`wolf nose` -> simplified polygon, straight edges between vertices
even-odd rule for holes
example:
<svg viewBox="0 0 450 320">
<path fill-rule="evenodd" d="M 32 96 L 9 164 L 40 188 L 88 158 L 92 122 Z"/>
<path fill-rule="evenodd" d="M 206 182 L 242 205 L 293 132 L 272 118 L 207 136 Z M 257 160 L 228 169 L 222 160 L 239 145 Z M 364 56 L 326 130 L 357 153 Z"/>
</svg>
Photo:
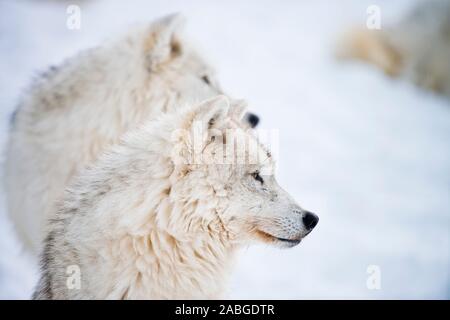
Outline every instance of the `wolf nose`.
<svg viewBox="0 0 450 320">
<path fill-rule="evenodd" d="M 303 218 L 303 222 L 308 231 L 312 230 L 317 224 L 319 220 L 318 216 L 313 213 L 306 211 L 305 210 Z"/>
<path fill-rule="evenodd" d="M 252 113 L 247 113 L 246 115 L 246 119 L 249 124 L 251 128 L 255 128 L 258 124 L 260 120 L 258 116 Z"/>
</svg>

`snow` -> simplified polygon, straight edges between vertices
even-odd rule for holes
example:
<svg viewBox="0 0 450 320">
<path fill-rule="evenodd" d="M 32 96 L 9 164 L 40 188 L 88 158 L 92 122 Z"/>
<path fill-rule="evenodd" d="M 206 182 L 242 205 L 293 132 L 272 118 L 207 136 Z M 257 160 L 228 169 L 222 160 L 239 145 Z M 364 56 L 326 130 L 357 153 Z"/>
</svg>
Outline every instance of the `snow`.
<svg viewBox="0 0 450 320">
<path fill-rule="evenodd" d="M 338 64 L 333 58 L 332 49 L 338 33 L 353 24 L 365 24 L 366 8 L 372 4 L 380 5 L 383 25 L 397 21 L 416 1 L 260 1 L 107 1 L 78 1 L 82 11 L 81 30 L 75 31 L 66 29 L 66 9 L 69 1 L 0 1 L 0 140 L 2 151 L 6 143 L 10 116 L 22 92 L 36 72 L 104 39 L 112 37 L 134 23 L 149 21 L 168 12 L 182 12 L 188 19 L 186 31 L 218 71 L 222 86 L 231 95 L 248 99 L 252 109 L 262 117 L 262 128 L 279 130 L 279 155 L 278 180 L 304 207 L 320 215 L 320 222 L 314 231 L 295 249 L 284 250 L 263 246 L 255 246 L 242 250 L 231 283 L 230 298 L 296 298 L 417 299 L 450 299 L 449 261 L 450 187 L 450 101 L 419 89 L 406 82 L 389 79 L 370 66 L 357 63 Z M 22 252 L 7 217 L 4 196 L 0 192 L 0 299 L 28 299 L 37 278 L 36 261 Z M 379 266 L 381 273 L 381 289 L 371 291 L 366 285 L 369 275 L 366 269 L 372 265 Z"/>
</svg>

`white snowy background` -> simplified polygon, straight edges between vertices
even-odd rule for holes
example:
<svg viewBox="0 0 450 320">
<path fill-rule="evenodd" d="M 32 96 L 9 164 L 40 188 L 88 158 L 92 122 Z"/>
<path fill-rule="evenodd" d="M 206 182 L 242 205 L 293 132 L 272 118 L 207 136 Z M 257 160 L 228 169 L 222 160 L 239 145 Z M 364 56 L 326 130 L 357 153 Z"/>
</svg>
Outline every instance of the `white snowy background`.
<svg viewBox="0 0 450 320">
<path fill-rule="evenodd" d="M 450 101 L 421 90 L 406 82 L 387 78 L 376 69 L 360 63 L 337 64 L 332 54 L 335 37 L 348 26 L 356 24 L 365 25 L 367 7 L 373 3 L 381 8 L 382 27 L 399 20 L 417 1 L 273 1 L 112 1 L 0 0 L 0 146 L 3 151 L 7 139 L 10 115 L 31 78 L 51 64 L 55 64 L 83 49 L 115 36 L 133 23 L 146 22 L 167 13 L 182 12 L 187 18 L 186 32 L 217 70 L 223 88 L 233 96 L 247 99 L 252 109 L 260 115 L 262 128 L 279 130 L 280 139 L 278 181 L 305 207 L 321 216 L 318 226 L 299 246 L 289 250 L 281 250 L 267 246 L 250 247 L 242 251 L 231 284 L 229 298 L 325 298 L 450 299 L 449 260 L 450 188 Z M 22 251 L 7 217 L 4 196 L 0 192 L 0 299 L 28 299 L 37 278 L 36 262 Z M 66 29 L 67 5 L 78 2 L 82 11 L 80 31 Z M 369 290 L 366 284 L 369 265 L 379 266 L 381 271 L 381 290 Z"/>
</svg>

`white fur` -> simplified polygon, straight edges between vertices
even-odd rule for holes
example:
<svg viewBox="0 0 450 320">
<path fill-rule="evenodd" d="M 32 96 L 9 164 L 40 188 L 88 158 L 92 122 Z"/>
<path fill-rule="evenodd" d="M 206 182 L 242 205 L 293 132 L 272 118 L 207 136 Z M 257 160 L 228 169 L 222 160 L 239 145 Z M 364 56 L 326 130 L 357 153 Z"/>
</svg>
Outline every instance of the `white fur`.
<svg viewBox="0 0 450 320">
<path fill-rule="evenodd" d="M 302 224 L 302 210 L 276 183 L 272 175 L 264 175 L 264 184 L 254 179 L 253 173 L 273 165 L 270 156 L 235 115 L 236 105 L 228 106 L 228 99 L 222 96 L 158 119 L 128 133 L 123 140 L 102 156 L 91 166 L 79 174 L 70 185 L 48 226 L 49 231 L 42 258 L 42 276 L 34 298 L 43 299 L 171 299 L 221 298 L 226 290 L 226 282 L 236 248 L 255 239 L 292 247 L 292 241 L 301 239 L 310 232 Z M 247 142 L 256 142 L 256 148 L 246 149 L 241 158 L 227 164 L 212 156 L 233 142 L 228 135 L 225 141 L 220 138 L 229 130 L 241 134 Z M 67 287 L 67 267 L 76 265 L 81 269 L 81 287 L 73 290 Z M 195 149 L 195 123 L 200 124 L 206 134 L 200 136 L 202 148 Z M 258 160 L 251 164 L 241 160 L 250 158 Z M 194 158 L 204 160 L 193 163 Z"/>
</svg>

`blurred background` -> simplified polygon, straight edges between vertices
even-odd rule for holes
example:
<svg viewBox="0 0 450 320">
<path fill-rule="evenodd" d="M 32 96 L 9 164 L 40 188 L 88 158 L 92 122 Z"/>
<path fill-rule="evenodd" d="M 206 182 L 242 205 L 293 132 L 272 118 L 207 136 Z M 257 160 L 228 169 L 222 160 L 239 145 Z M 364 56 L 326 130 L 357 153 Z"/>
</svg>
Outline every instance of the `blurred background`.
<svg viewBox="0 0 450 320">
<path fill-rule="evenodd" d="M 182 12 L 187 18 L 186 33 L 215 68 L 222 86 L 231 96 L 248 99 L 252 110 L 260 115 L 262 128 L 280 130 L 278 181 L 304 207 L 320 215 L 319 225 L 299 246 L 289 250 L 281 250 L 267 246 L 255 246 L 242 250 L 231 284 L 229 297 L 239 299 L 348 299 L 415 299 L 450 299 L 449 260 L 450 192 L 450 99 L 419 88 L 407 81 L 389 78 L 375 67 L 359 62 L 338 63 L 333 54 L 338 35 L 352 25 L 366 25 L 368 5 L 378 5 L 381 15 L 381 27 L 397 23 L 418 1 L 359 0 L 349 1 L 196 1 L 113 1 L 109 0 L 61 1 L 54 0 L 16 1 L 0 0 L 0 147 L 3 152 L 8 137 L 9 119 L 20 97 L 32 78 L 52 64 L 57 64 L 83 49 L 98 45 L 102 40 L 116 37 L 134 23 L 147 22 L 171 12 Z M 28 299 L 37 279 L 37 263 L 22 251 L 8 219 L 2 190 L 0 198 L 0 299 Z M 81 30 L 71 30 L 66 27 L 68 4 L 77 4 L 81 10 Z"/>
</svg>

